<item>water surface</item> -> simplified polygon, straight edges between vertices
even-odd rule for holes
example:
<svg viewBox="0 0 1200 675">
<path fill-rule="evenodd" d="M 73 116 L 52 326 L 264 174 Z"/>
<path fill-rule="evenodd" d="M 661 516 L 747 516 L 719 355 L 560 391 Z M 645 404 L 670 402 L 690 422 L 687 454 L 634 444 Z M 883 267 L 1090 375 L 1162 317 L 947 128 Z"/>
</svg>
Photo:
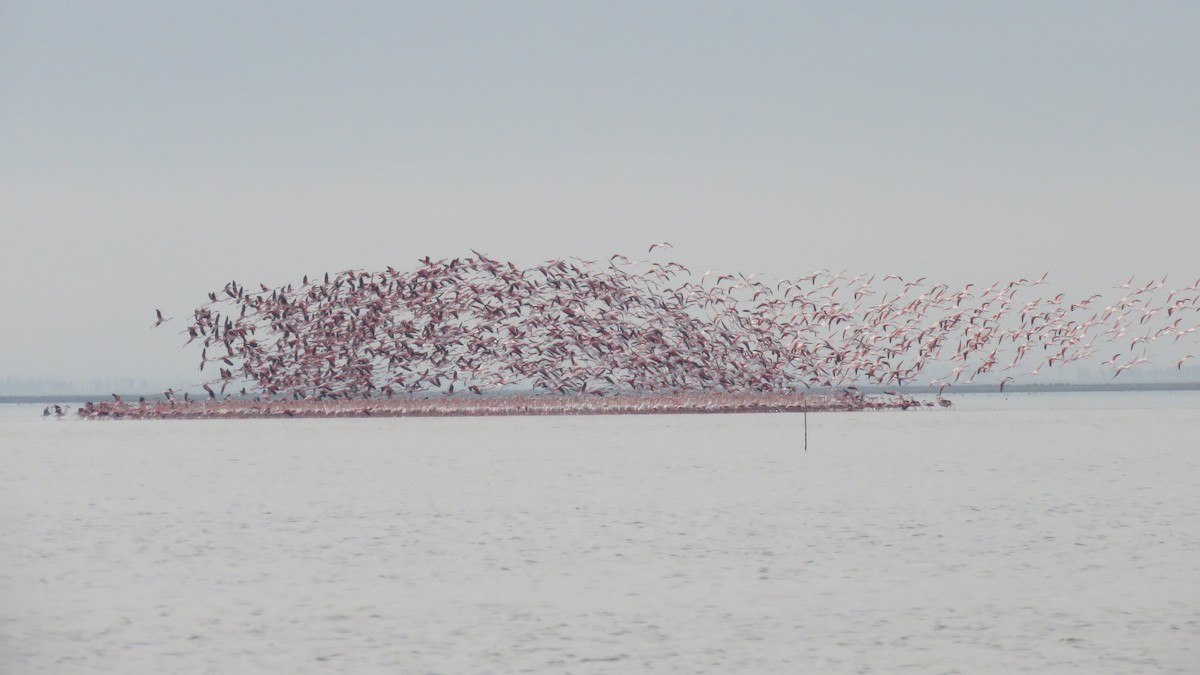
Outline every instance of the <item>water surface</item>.
<svg viewBox="0 0 1200 675">
<path fill-rule="evenodd" d="M 962 395 L 950 411 L 810 414 L 808 453 L 803 448 L 803 417 L 795 414 L 613 417 L 87 422 L 41 420 L 41 406 L 0 406 L 0 660 L 6 673 L 437 672 L 747 672 L 1128 673 L 1193 672 L 1200 659 L 1200 526 L 1199 393 Z"/>
</svg>

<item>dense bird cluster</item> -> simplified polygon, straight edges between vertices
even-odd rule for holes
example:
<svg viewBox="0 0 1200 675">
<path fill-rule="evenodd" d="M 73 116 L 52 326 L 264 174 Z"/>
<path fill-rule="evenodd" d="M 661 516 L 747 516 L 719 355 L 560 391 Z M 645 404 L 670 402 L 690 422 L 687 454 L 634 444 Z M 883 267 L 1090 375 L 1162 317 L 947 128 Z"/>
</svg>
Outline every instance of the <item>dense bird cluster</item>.
<svg viewBox="0 0 1200 675">
<path fill-rule="evenodd" d="M 952 405 L 939 396 L 937 402 L 901 395 L 868 397 L 852 389 L 823 393 L 739 393 L 693 392 L 650 395 L 566 396 L 484 396 L 376 398 L 368 399 L 330 399 L 306 398 L 295 400 L 230 399 L 217 401 L 206 400 L 181 404 L 175 401 L 89 402 L 75 412 L 82 419 L 201 419 L 385 417 L 602 415 L 621 414 L 690 414 L 892 410 Z M 61 417 L 66 411 L 52 413 Z M 43 416 L 52 414 L 48 407 Z"/>
<path fill-rule="evenodd" d="M 1166 278 L 1117 286 L 1119 299 L 1042 297 L 1029 289 L 1045 284 L 1045 277 L 958 288 L 917 278 L 815 272 L 793 279 L 769 281 L 741 274 L 693 273 L 677 262 L 632 261 L 619 254 L 601 262 L 570 258 L 524 267 L 474 252 L 474 256 L 439 260 L 424 258 L 414 270 L 348 271 L 274 288 L 249 289 L 233 280 L 196 310 L 184 332 L 200 352 L 200 369 L 215 375 L 202 385 L 214 399 L 237 390 L 265 398 L 364 399 L 522 389 L 569 394 L 634 394 L 701 391 L 779 393 L 862 384 L 901 386 L 916 383 L 939 389 L 985 377 L 1001 383 L 1087 358 L 1107 365 L 1115 375 L 1148 362 L 1147 343 L 1179 340 L 1194 333 L 1200 286 L 1164 291 Z M 159 313 L 155 326 L 169 320 Z"/>
</svg>

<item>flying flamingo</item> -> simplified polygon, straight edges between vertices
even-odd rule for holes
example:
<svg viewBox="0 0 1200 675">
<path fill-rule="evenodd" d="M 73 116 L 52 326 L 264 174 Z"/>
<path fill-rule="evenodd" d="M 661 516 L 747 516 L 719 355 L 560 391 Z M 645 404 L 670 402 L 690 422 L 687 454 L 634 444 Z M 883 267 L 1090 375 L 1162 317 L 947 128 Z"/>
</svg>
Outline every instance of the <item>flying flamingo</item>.
<svg viewBox="0 0 1200 675">
<path fill-rule="evenodd" d="M 1016 298 L 1047 278 L 997 282 L 979 295 L 970 283 L 956 294 L 946 285 L 888 275 L 880 278 L 820 271 L 794 281 L 763 283 L 753 275 L 707 271 L 695 278 L 680 264 L 631 261 L 618 254 L 598 263 L 580 258 L 553 260 L 527 269 L 474 252 L 475 258 L 421 259 L 417 270 L 355 271 L 304 277 L 302 283 L 247 294 L 236 281 L 211 294 L 182 332 L 200 344 L 200 366 L 219 360 L 219 378 L 206 382 L 211 411 L 230 382 L 241 379 L 269 400 L 291 399 L 288 410 L 303 417 L 307 401 L 344 401 L 393 397 L 398 401 L 440 391 L 449 407 L 462 396 L 512 386 L 530 386 L 540 392 L 609 395 L 636 392 L 650 397 L 632 407 L 655 408 L 666 392 L 721 392 L 797 392 L 802 386 L 841 387 L 911 382 L 933 366 L 950 370 L 931 382 L 940 386 L 1001 368 L 1014 369 L 1029 355 L 1045 352 L 1028 375 L 1086 357 L 1134 332 L 1141 335 L 1107 363 L 1119 373 L 1146 361 L 1133 358 L 1132 349 L 1168 336 L 1178 341 L 1197 330 L 1179 322 L 1197 310 L 1200 288 L 1175 290 L 1165 302 L 1156 296 L 1166 279 L 1157 277 L 1102 312 L 1078 312 L 1100 296 L 1065 305 L 1063 294 Z M 665 241 L 650 244 L 649 250 L 674 247 Z M 156 310 L 157 326 L 171 319 Z M 1132 276 L 1121 288 L 1134 289 Z M 1017 380 L 1005 377 L 1000 388 Z"/>
<path fill-rule="evenodd" d="M 165 322 L 169 321 L 173 319 L 173 317 L 168 318 L 163 316 L 161 310 L 156 309 L 156 315 L 157 319 L 151 328 L 155 328 Z"/>
</svg>

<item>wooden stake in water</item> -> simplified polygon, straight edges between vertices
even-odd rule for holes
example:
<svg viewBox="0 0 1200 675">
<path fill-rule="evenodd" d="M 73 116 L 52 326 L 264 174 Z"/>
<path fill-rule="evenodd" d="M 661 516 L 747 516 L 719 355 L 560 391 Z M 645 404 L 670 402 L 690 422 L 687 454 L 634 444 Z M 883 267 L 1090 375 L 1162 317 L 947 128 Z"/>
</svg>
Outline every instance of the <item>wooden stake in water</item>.
<svg viewBox="0 0 1200 675">
<path fill-rule="evenodd" d="M 806 409 L 803 413 L 804 425 L 804 451 L 807 451 L 808 447 L 807 436 L 808 436 L 807 417 L 807 413 Z"/>
</svg>

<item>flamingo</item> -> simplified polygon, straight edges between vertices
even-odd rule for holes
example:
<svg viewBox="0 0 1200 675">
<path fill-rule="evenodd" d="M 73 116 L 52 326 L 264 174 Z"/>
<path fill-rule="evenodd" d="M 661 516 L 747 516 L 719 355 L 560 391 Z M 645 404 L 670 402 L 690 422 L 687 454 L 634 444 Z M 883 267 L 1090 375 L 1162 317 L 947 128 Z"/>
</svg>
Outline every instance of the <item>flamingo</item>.
<svg viewBox="0 0 1200 675">
<path fill-rule="evenodd" d="M 155 323 L 150 328 L 155 328 L 164 323 L 168 321 L 172 320 L 173 317 L 167 318 L 163 316 L 162 311 L 156 308 L 156 319 Z"/>
<path fill-rule="evenodd" d="M 182 333 L 201 344 L 201 371 L 209 360 L 222 362 L 212 386 L 241 379 L 263 396 L 342 401 L 443 392 L 446 400 L 520 383 L 546 391 L 595 396 L 630 391 L 792 391 L 801 387 L 910 382 L 934 367 L 954 368 L 933 380 L 942 386 L 997 369 L 1013 370 L 1029 352 L 1046 351 L 1031 377 L 1045 368 L 1083 359 L 1137 329 L 1129 350 L 1171 334 L 1176 342 L 1196 329 L 1179 324 L 1200 298 L 1195 289 L 1172 291 L 1166 302 L 1153 299 L 1167 279 L 1158 277 L 1090 318 L 1077 313 L 1100 296 L 1063 306 L 1063 293 L 1044 298 L 1015 298 L 1047 279 L 999 281 L 977 296 L 971 283 L 954 293 L 948 285 L 887 275 L 875 286 L 876 277 L 820 271 L 792 282 L 764 283 L 752 275 L 706 271 L 697 280 L 679 263 L 645 265 L 615 253 L 605 264 L 576 257 L 551 260 L 530 269 L 491 259 L 472 249 L 473 257 L 421 259 L 418 269 L 375 272 L 352 269 L 275 288 L 247 295 L 235 280 L 209 296 Z M 1120 352 L 1108 362 L 1118 373 L 1146 361 L 1120 362 Z M 669 242 L 657 242 L 648 249 L 673 248 Z M 157 326 L 169 319 L 156 309 Z M 207 348 L 225 348 L 208 358 Z"/>
</svg>

